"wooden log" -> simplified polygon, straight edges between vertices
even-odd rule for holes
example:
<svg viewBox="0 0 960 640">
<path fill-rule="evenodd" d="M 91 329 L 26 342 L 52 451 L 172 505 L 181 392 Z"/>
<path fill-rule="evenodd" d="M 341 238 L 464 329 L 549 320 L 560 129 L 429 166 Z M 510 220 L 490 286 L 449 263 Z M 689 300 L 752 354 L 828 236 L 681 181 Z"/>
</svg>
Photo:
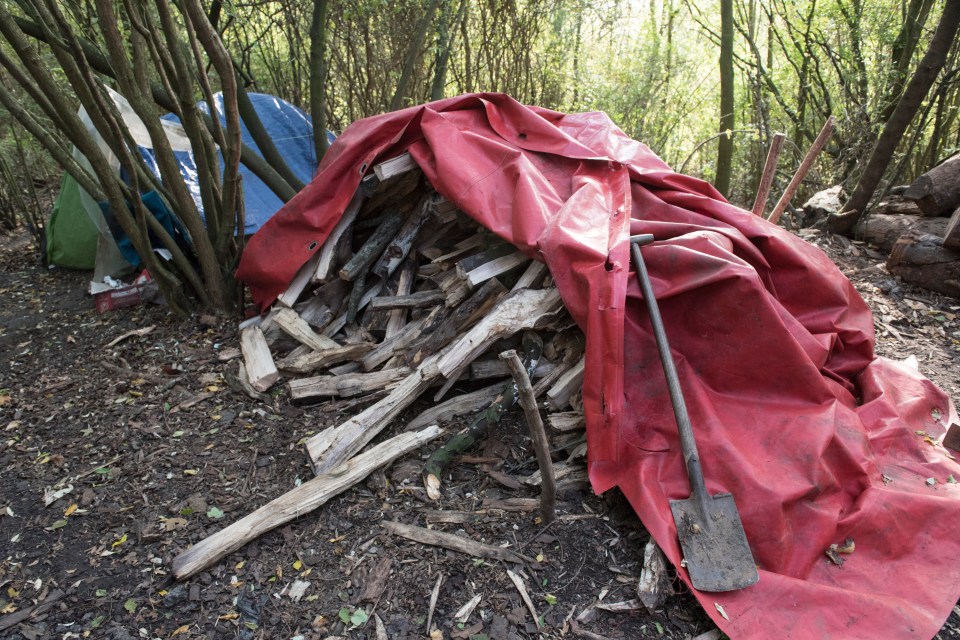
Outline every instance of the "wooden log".
<svg viewBox="0 0 960 640">
<path fill-rule="evenodd" d="M 375 346 L 370 343 L 356 343 L 312 352 L 292 358 L 286 357 L 277 364 L 286 371 L 303 374 L 309 373 L 320 368 L 346 361 L 357 359 L 371 350 Z"/>
<path fill-rule="evenodd" d="M 487 235 L 485 239 L 492 242 L 492 245 L 480 252 L 458 260 L 456 264 L 456 268 L 460 275 L 465 278 L 467 274 L 496 259 L 516 253 L 516 249 L 512 244 L 505 242 L 498 238 L 495 238 L 491 241 Z"/>
<path fill-rule="evenodd" d="M 402 174 L 419 168 L 409 153 L 405 152 L 399 156 L 382 162 L 373 167 L 374 173 L 381 182 Z"/>
<path fill-rule="evenodd" d="M 262 393 L 268 389 L 279 379 L 280 375 L 272 357 L 269 347 L 260 328 L 256 326 L 250 326 L 243 329 L 240 334 L 241 350 L 243 354 L 245 368 L 251 387 Z"/>
<path fill-rule="evenodd" d="M 944 218 L 932 218 L 906 214 L 881 214 L 872 212 L 866 216 L 861 217 L 854 228 L 855 237 L 875 245 L 886 253 L 889 253 L 900 236 L 910 231 L 942 236 L 946 229 L 948 220 Z"/>
<path fill-rule="evenodd" d="M 322 331 L 333 318 L 332 310 L 325 304 L 315 296 L 311 296 L 309 299 L 295 306 L 294 309 L 305 322 L 317 331 Z"/>
<path fill-rule="evenodd" d="M 960 299 L 960 252 L 945 248 L 941 237 L 920 233 L 908 232 L 899 238 L 892 250 L 887 263 L 887 268 L 891 274 L 900 276 L 906 282 Z"/>
<path fill-rule="evenodd" d="M 494 559 L 521 564 L 526 562 L 533 563 L 533 559 L 506 548 L 480 543 L 464 537 L 397 522 L 383 520 L 380 525 L 391 533 L 422 544 L 437 546 L 463 553 L 479 558 Z"/>
<path fill-rule="evenodd" d="M 357 415 L 336 426 L 332 426 L 307 440 L 306 447 L 312 465 L 316 473 L 320 474 L 330 471 L 341 464 L 365 445 L 391 422 L 440 376 L 436 366 L 437 356 L 426 360 L 412 373 L 391 390 L 387 396 Z"/>
<path fill-rule="evenodd" d="M 338 348 L 340 345 L 328 337 L 316 333 L 305 320 L 300 317 L 294 310 L 286 308 L 277 309 L 274 320 L 282 330 L 302 344 L 316 351 Z"/>
<path fill-rule="evenodd" d="M 332 320 L 322 332 L 324 336 L 331 337 L 335 335 L 342 330 L 347 323 L 348 314 L 346 310 Z M 372 299 L 378 295 L 383 286 L 382 281 L 378 281 L 366 289 L 359 302 L 358 308 L 361 309 Z"/>
<path fill-rule="evenodd" d="M 459 211 L 458 207 L 452 202 L 434 192 L 430 205 L 431 211 L 436 219 L 443 224 L 455 220 Z"/>
<path fill-rule="evenodd" d="M 386 296 L 380 296 L 373 298 L 369 303 L 367 308 L 371 311 L 405 309 L 429 307 L 444 301 L 445 297 L 442 291 L 436 290 L 425 290 L 404 295 Z"/>
<path fill-rule="evenodd" d="M 301 294 L 310 282 L 316 270 L 321 255 L 322 249 L 315 252 L 313 256 L 304 264 L 300 268 L 290 283 L 287 289 L 278 297 L 277 301 L 282 305 L 291 309 L 296 304 Z"/>
<path fill-rule="evenodd" d="M 398 458 L 418 448 L 441 433 L 438 427 L 433 426 L 418 432 L 402 433 L 378 445 L 372 449 L 341 465 L 330 473 L 311 479 L 188 549 L 175 557 L 172 563 L 172 572 L 175 579 L 182 580 L 195 574 L 265 533 L 281 525 L 304 515 L 321 506 L 334 497 L 362 480 L 376 469 L 389 465 Z"/>
<path fill-rule="evenodd" d="M 529 264 L 527 268 L 512 288 L 511 291 L 514 291 L 525 288 L 538 288 L 542 283 L 544 278 L 548 273 L 547 267 L 544 263 L 534 260 Z"/>
<path fill-rule="evenodd" d="M 455 342 L 452 348 L 437 361 L 438 371 L 447 378 L 458 377 L 460 372 L 497 340 L 513 335 L 527 329 L 534 329 L 551 320 L 563 306 L 558 291 L 554 288 L 542 290 L 525 289 L 510 293 L 502 300 L 461 338 Z"/>
<path fill-rule="evenodd" d="M 450 268 L 441 272 L 430 278 L 439 288 L 444 293 L 447 307 L 455 307 L 460 305 L 470 294 L 471 289 L 466 279 L 465 275 L 460 274 L 456 268 Z"/>
<path fill-rule="evenodd" d="M 392 210 L 359 250 L 354 255 L 339 271 L 339 275 L 343 280 L 352 281 L 365 274 L 397 233 L 403 224 L 409 210 L 409 206 L 402 206 Z"/>
<path fill-rule="evenodd" d="M 426 222 L 431 217 L 429 208 L 430 196 L 428 195 L 422 198 L 420 202 L 406 218 L 399 230 L 386 246 L 380 257 L 372 266 L 371 272 L 385 279 L 389 278 L 406 258 L 410 252 L 418 235 Z"/>
<path fill-rule="evenodd" d="M 380 390 L 385 388 L 410 374 L 410 369 L 406 367 L 401 367 L 368 373 L 353 373 L 342 375 L 320 376 L 293 380 L 289 381 L 290 398 L 295 401 L 318 397 L 349 397 Z"/>
<path fill-rule="evenodd" d="M 523 253 L 517 251 L 513 253 L 490 261 L 479 266 L 465 274 L 466 281 L 471 288 L 475 287 L 490 279 L 508 272 L 530 261 Z"/>
<path fill-rule="evenodd" d="M 375 210 L 388 201 L 396 201 L 403 198 L 414 190 L 420 181 L 422 173 L 417 166 L 399 174 L 391 172 L 390 177 L 382 180 L 377 175 L 375 170 L 361 181 L 360 190 L 370 201 L 370 209 Z M 362 214 L 367 212 L 363 210 Z"/>
<path fill-rule="evenodd" d="M 416 430 L 430 424 L 445 424 L 457 417 L 471 414 L 490 405 L 503 391 L 506 383 L 498 383 L 479 390 L 451 398 L 424 411 L 417 416 L 406 426 L 406 430 Z"/>
<path fill-rule="evenodd" d="M 406 319 L 408 314 L 406 309 L 400 308 L 390 312 L 384 334 L 384 340 L 388 340 L 398 333 L 407 324 Z M 411 293 L 414 281 L 414 262 L 408 259 L 401 271 L 397 281 L 397 295 L 406 295 Z"/>
<path fill-rule="evenodd" d="M 960 207 L 953 214 L 942 236 L 944 238 L 943 242 L 943 246 L 948 249 L 956 250 L 960 250 Z"/>
<path fill-rule="evenodd" d="M 579 361 L 565 373 L 547 393 L 548 400 L 551 406 L 555 410 L 561 410 L 568 406 L 571 398 L 573 394 L 582 388 L 585 366 L 585 358 L 581 357 Z"/>
<path fill-rule="evenodd" d="M 484 380 L 494 378 L 503 378 L 511 375 L 509 368 L 506 363 L 499 359 L 489 359 L 485 358 L 476 360 L 470 365 L 470 380 Z M 550 373 L 557 366 L 545 359 L 541 359 L 532 375 L 533 378 L 541 378 Z"/>
<path fill-rule="evenodd" d="M 453 251 L 438 256 L 430 260 L 434 263 L 439 263 L 448 262 L 461 256 L 482 246 L 487 235 L 482 232 L 478 232 L 459 242 L 455 245 Z"/>
<path fill-rule="evenodd" d="M 321 248 L 317 264 L 312 278 L 313 282 L 325 282 L 335 273 L 335 259 L 338 255 L 342 244 L 351 242 L 351 235 L 350 231 L 357 217 L 364 199 L 363 195 L 359 190 L 348 205 L 342 216 L 333 229 Z"/>
<path fill-rule="evenodd" d="M 585 429 L 585 417 L 583 413 L 579 411 L 554 413 L 548 416 L 548 423 L 553 431 L 559 433 L 564 433 L 574 431 L 581 431 Z"/>
<path fill-rule="evenodd" d="M 924 215 L 933 216 L 947 215 L 960 205 L 960 153 L 948 159 L 917 178 L 904 193 L 903 197 L 916 203 Z"/>
<path fill-rule="evenodd" d="M 428 314 L 411 322 L 398 333 L 388 340 L 383 342 L 363 357 L 360 362 L 364 371 L 371 371 L 391 358 L 396 353 L 404 350 L 441 314 L 441 308 L 437 307 Z"/>
</svg>

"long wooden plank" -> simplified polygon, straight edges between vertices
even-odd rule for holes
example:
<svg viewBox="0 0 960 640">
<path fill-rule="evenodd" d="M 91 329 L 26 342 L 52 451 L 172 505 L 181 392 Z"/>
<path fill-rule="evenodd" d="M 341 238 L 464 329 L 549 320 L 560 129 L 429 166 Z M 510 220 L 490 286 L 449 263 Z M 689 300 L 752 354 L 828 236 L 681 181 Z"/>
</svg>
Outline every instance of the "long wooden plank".
<svg viewBox="0 0 960 640">
<path fill-rule="evenodd" d="M 208 537 L 173 559 L 172 566 L 173 577 L 180 580 L 190 577 L 263 534 L 279 526 L 314 510 L 363 479 L 376 469 L 383 467 L 428 442 L 441 433 L 440 427 L 432 426 L 417 432 L 402 433 L 378 445 L 372 449 L 341 465 L 330 473 L 318 476 L 304 483 L 253 512 L 222 530 Z"/>
</svg>

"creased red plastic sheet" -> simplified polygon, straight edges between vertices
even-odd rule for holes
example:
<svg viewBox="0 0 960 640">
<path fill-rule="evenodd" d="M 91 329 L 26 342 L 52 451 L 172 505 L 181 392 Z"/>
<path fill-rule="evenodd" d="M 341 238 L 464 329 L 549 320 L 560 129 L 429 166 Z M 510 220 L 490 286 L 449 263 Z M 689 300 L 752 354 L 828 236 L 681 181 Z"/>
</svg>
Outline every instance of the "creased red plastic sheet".
<svg viewBox="0 0 960 640">
<path fill-rule="evenodd" d="M 949 398 L 916 371 L 916 364 L 873 357 L 873 320 L 863 300 L 824 254 L 791 234 L 725 202 L 709 184 L 673 172 L 645 146 L 626 137 L 601 113 L 570 115 L 524 106 L 501 94 L 471 94 L 356 122 L 335 142 L 313 181 L 250 240 L 238 273 L 260 305 L 269 305 L 327 236 L 371 165 L 409 151 L 437 191 L 492 231 L 548 264 L 569 310 L 588 336 L 584 396 L 592 483 L 599 493 L 619 485 L 683 579 L 687 579 L 668 501 L 689 496 L 674 419 L 647 314 L 629 263 L 628 234 L 652 233 L 657 241 L 643 248 L 697 437 L 709 493 L 733 492 L 762 577 L 757 585 L 730 593 L 694 592 L 707 613 L 730 638 L 856 639 L 929 638 L 936 634 L 960 595 L 960 488 L 960 466 L 919 433 L 938 439 L 958 416 Z M 841 567 L 828 562 L 824 550 L 851 537 L 857 545 Z"/>
</svg>

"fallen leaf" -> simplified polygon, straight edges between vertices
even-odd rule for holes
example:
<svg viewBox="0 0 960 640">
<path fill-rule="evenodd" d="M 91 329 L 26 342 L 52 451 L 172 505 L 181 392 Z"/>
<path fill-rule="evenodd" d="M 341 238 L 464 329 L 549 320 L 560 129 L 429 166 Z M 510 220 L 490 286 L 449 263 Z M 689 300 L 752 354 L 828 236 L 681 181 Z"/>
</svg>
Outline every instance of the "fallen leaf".
<svg viewBox="0 0 960 640">
<path fill-rule="evenodd" d="M 218 617 L 218 621 L 219 620 L 227 621 L 236 619 L 240 617 L 240 614 L 236 612 L 229 612 L 231 613 L 224 614 Z"/>
<path fill-rule="evenodd" d="M 303 565 L 301 560 L 297 559 L 299 560 L 294 561 L 292 565 L 293 568 L 298 571 L 302 568 Z"/>
<path fill-rule="evenodd" d="M 61 519 L 56 521 L 49 527 L 47 529 L 52 531 L 57 530 L 66 526 L 67 524 L 67 519 Z"/>
<path fill-rule="evenodd" d="M 206 513 L 208 518 L 216 520 L 221 518 L 224 516 L 224 512 L 217 507 L 213 505 Z"/>
<path fill-rule="evenodd" d="M 123 535 L 112 543 L 112 548 L 115 548 L 121 545 L 125 542 L 127 541 L 127 535 L 125 532 Z"/>
<path fill-rule="evenodd" d="M 181 626 L 176 629 L 171 633 L 171 637 L 184 633 L 187 633 L 189 630 L 189 625 L 183 625 Z"/>
<path fill-rule="evenodd" d="M 719 603 L 715 602 L 714 605 L 716 609 L 724 619 L 729 621 L 730 619 L 728 615 L 725 611 L 724 609 Z"/>
<path fill-rule="evenodd" d="M 188 523 L 187 519 L 182 518 L 175 517 L 169 518 L 163 521 L 163 527 L 166 532 L 170 532 L 185 527 Z"/>
<path fill-rule="evenodd" d="M 123 605 L 124 609 L 133 614 L 138 608 L 138 604 L 133 598 L 129 598 Z"/>
<path fill-rule="evenodd" d="M 68 517 L 78 510 L 78 506 L 76 503 L 72 503 L 64 512 L 64 517 Z"/>
</svg>

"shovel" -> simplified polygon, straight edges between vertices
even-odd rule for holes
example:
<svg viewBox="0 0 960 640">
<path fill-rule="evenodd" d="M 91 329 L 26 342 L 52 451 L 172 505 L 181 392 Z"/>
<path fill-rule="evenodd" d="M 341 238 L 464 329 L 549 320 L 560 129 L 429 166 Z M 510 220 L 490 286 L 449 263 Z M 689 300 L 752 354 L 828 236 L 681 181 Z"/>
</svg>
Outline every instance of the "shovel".
<svg viewBox="0 0 960 640">
<path fill-rule="evenodd" d="M 657 304 L 639 247 L 654 241 L 650 234 L 631 236 L 631 253 L 653 329 L 679 431 L 681 445 L 691 489 L 691 496 L 685 500 L 671 500 L 670 504 L 684 557 L 684 562 L 694 588 L 701 591 L 716 592 L 736 590 L 755 584 L 760 578 L 732 495 L 728 492 L 710 496 L 707 491 L 691 425 Z"/>
</svg>

